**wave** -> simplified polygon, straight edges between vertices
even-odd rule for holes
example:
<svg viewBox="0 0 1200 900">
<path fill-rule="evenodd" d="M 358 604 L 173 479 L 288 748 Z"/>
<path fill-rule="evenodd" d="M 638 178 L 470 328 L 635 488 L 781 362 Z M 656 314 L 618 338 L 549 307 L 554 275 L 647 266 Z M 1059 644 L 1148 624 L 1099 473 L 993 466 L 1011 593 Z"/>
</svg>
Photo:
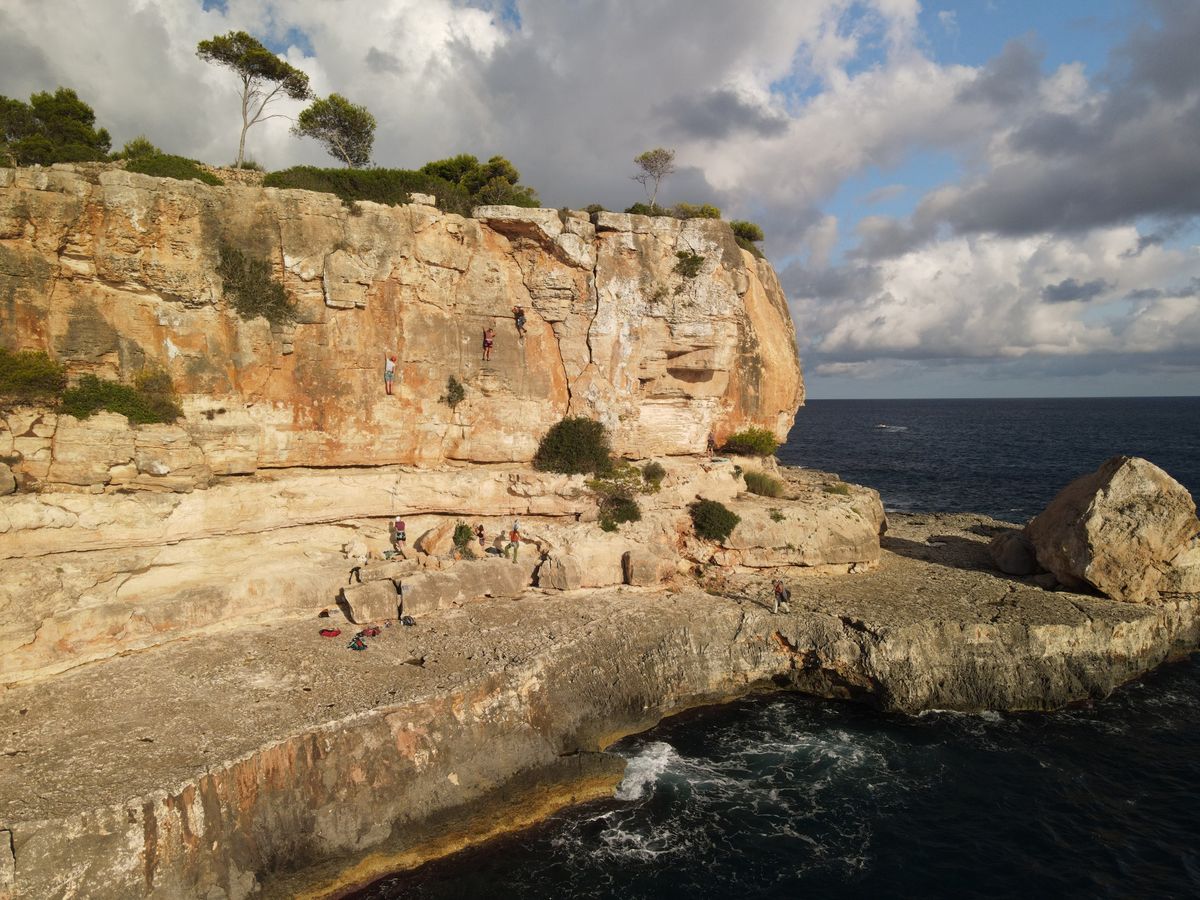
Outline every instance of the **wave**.
<svg viewBox="0 0 1200 900">
<path fill-rule="evenodd" d="M 628 760 L 624 777 L 614 796 L 620 800 L 636 800 L 644 796 L 648 788 L 652 787 L 671 764 L 679 759 L 678 755 L 670 744 L 661 741 L 647 744 L 640 748 L 640 752 Z"/>
</svg>

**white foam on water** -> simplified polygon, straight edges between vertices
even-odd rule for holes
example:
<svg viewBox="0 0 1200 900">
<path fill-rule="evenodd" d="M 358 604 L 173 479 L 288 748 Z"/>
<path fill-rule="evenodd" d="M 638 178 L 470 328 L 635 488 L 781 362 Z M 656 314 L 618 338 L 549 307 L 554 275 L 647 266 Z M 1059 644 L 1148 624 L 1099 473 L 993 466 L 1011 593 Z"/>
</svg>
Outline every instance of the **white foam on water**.
<svg viewBox="0 0 1200 900">
<path fill-rule="evenodd" d="M 618 800 L 636 800 L 644 796 L 648 788 L 652 787 L 671 764 L 680 758 L 672 746 L 664 742 L 653 742 L 642 747 L 639 753 L 628 760 L 624 777 L 615 794 Z"/>
</svg>

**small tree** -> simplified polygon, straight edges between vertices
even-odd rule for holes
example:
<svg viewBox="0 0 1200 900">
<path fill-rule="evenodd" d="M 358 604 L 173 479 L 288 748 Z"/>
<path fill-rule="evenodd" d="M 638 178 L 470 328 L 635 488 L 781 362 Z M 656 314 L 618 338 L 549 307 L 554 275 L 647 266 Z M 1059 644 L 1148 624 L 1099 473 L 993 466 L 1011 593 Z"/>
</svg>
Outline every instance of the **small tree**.
<svg viewBox="0 0 1200 900">
<path fill-rule="evenodd" d="M 364 168 L 369 163 L 373 144 L 376 120 L 366 107 L 354 104 L 335 92 L 325 99 L 317 99 L 308 107 L 302 111 L 292 129 L 292 133 L 299 137 L 311 137 L 321 142 L 329 154 L 342 161 L 349 168 Z"/>
<path fill-rule="evenodd" d="M 660 147 L 645 152 L 636 157 L 634 161 L 642 171 L 631 178 L 641 184 L 646 191 L 651 208 L 656 207 L 656 200 L 661 181 L 668 176 L 674 173 L 675 150 Z"/>
<path fill-rule="evenodd" d="M 251 126 L 271 118 L 286 117 L 276 114 L 266 115 L 268 105 L 284 96 L 297 100 L 307 99 L 311 96 L 308 76 L 273 53 L 248 33 L 241 31 L 232 31 L 197 43 L 197 54 L 202 60 L 227 67 L 237 75 L 242 84 L 241 104 L 242 122 L 236 166 L 242 166 L 246 133 Z"/>
</svg>

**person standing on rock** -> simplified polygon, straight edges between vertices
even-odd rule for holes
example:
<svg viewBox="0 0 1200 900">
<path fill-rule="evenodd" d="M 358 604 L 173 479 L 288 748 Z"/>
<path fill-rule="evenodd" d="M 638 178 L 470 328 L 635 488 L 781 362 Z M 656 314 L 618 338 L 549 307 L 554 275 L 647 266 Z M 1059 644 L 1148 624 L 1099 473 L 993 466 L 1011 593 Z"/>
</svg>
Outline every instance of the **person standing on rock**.
<svg viewBox="0 0 1200 900">
<path fill-rule="evenodd" d="M 384 381 L 386 395 L 391 396 L 393 392 L 393 384 L 397 362 L 397 358 L 394 354 L 386 357 L 385 362 Z"/>
<path fill-rule="evenodd" d="M 520 534 L 518 527 L 518 522 L 514 521 L 514 525 L 509 535 L 509 541 L 504 550 L 504 554 L 507 558 L 510 550 L 512 551 L 512 560 L 514 565 L 516 564 L 519 550 Z"/>
<path fill-rule="evenodd" d="M 406 523 L 402 520 L 400 516 L 396 516 L 389 528 L 391 535 L 391 541 L 394 551 L 401 556 L 406 556 L 405 552 L 406 540 Z"/>
<path fill-rule="evenodd" d="M 475 532 L 479 545 L 482 549 L 486 549 L 486 545 L 485 530 L 483 524 L 476 524 Z"/>
<path fill-rule="evenodd" d="M 483 330 L 483 338 L 482 343 L 483 353 L 482 357 L 483 361 L 491 361 L 495 335 L 495 330 L 490 327 Z"/>
<path fill-rule="evenodd" d="M 787 607 L 790 601 L 790 591 L 786 588 L 781 580 L 777 579 L 773 582 L 774 598 L 773 614 L 778 614 L 781 605 Z"/>
</svg>

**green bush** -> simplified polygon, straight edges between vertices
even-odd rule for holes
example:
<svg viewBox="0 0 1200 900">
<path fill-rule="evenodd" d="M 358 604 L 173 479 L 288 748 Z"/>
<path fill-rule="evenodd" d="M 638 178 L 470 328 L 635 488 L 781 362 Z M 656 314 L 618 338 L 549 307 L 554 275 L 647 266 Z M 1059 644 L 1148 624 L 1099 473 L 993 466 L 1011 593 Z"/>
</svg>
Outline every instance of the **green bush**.
<svg viewBox="0 0 1200 900">
<path fill-rule="evenodd" d="M 474 558 L 474 553 L 472 547 L 476 540 L 476 536 L 470 525 L 460 521 L 456 525 L 453 533 L 452 540 L 454 546 L 463 558 Z"/>
<path fill-rule="evenodd" d="M 125 170 L 153 176 L 176 179 L 185 181 L 195 179 L 210 185 L 218 186 L 223 184 L 222 180 L 204 169 L 194 160 L 175 155 L 159 153 L 132 159 Z"/>
<path fill-rule="evenodd" d="M 606 531 L 613 531 L 617 525 L 627 522 L 635 522 L 641 520 L 641 511 L 636 499 L 627 495 L 615 495 L 605 499 L 600 506 L 600 517 L 601 527 Z M 607 527 L 611 523 L 612 527 Z"/>
<path fill-rule="evenodd" d="M 652 206 L 648 204 L 637 202 L 626 209 L 624 213 L 631 214 L 653 216 L 671 216 L 670 210 L 656 205 Z"/>
<path fill-rule="evenodd" d="M 684 220 L 696 218 L 715 219 L 720 219 L 722 214 L 719 208 L 710 204 L 693 204 L 681 202 L 672 207 L 669 214 L 676 218 Z"/>
<path fill-rule="evenodd" d="M 701 500 L 690 505 L 689 510 L 697 535 L 702 538 L 715 541 L 724 541 L 740 521 L 740 517 L 717 501 Z"/>
<path fill-rule="evenodd" d="M 65 368 L 56 363 L 43 351 L 10 351 L 0 347 L 0 398 L 21 403 L 30 403 L 40 401 L 55 401 L 61 396 L 66 386 Z"/>
<path fill-rule="evenodd" d="M 678 251 L 676 254 L 677 262 L 674 268 L 674 272 L 686 278 L 695 278 L 698 274 L 706 258 L 689 251 Z"/>
<path fill-rule="evenodd" d="M 656 461 L 652 461 L 643 468 L 642 472 L 642 476 L 645 482 L 656 490 L 659 488 L 666 475 L 666 471 L 664 467 Z"/>
<path fill-rule="evenodd" d="M 721 210 L 710 204 L 699 204 L 679 203 L 672 207 L 665 207 L 638 202 L 629 207 L 624 211 L 629 214 L 664 217 L 671 217 L 683 220 L 698 218 L 721 219 Z"/>
<path fill-rule="evenodd" d="M 163 151 L 152 143 L 145 135 L 140 135 L 126 142 L 121 151 L 113 155 L 115 159 L 135 160 L 153 156 L 163 155 Z"/>
<path fill-rule="evenodd" d="M 831 494 L 843 496 L 849 496 L 851 493 L 851 489 L 847 484 L 840 482 L 839 483 L 826 485 L 823 488 L 824 492 Z"/>
<path fill-rule="evenodd" d="M 240 168 L 246 170 L 261 172 L 265 171 L 263 166 L 252 159 L 247 158 L 242 161 Z M 234 164 L 230 164 L 229 168 L 239 168 Z"/>
<path fill-rule="evenodd" d="M 599 204 L 590 204 L 585 207 L 585 211 L 590 215 L 607 211 L 603 205 Z"/>
<path fill-rule="evenodd" d="M 54 93 L 40 92 L 32 94 L 28 103 L 0 96 L 0 155 L 19 165 L 48 165 L 61 162 L 101 161 L 106 158 L 111 147 L 110 134 L 103 128 L 95 129 L 95 111 L 70 88 L 59 87 Z"/>
<path fill-rule="evenodd" d="M 102 409 L 125 415 L 132 424 L 170 423 L 182 415 L 169 375 L 160 371 L 145 371 L 138 375 L 132 386 L 100 379 L 93 375 L 84 375 L 77 386 L 66 391 L 62 398 L 61 412 L 84 420 Z"/>
<path fill-rule="evenodd" d="M 752 427 L 736 433 L 728 438 L 723 448 L 725 452 L 743 455 L 769 456 L 775 453 L 779 445 L 774 433 L 770 429 L 756 427 Z"/>
<path fill-rule="evenodd" d="M 730 225 L 735 237 L 742 238 L 750 242 L 758 242 L 764 240 L 765 235 L 761 227 L 754 223 L 742 220 L 735 220 L 730 222 Z"/>
<path fill-rule="evenodd" d="M 446 212 L 469 216 L 474 204 L 470 194 L 463 188 L 436 175 L 421 171 L 394 169 L 323 169 L 311 166 L 298 166 L 267 174 L 262 182 L 265 187 L 298 189 L 335 194 L 346 204 L 362 200 L 391 205 L 408 203 L 413 192 L 434 195 L 438 208 Z"/>
<path fill-rule="evenodd" d="M 240 317 L 246 321 L 261 316 L 273 325 L 294 321 L 296 315 L 294 303 L 287 295 L 281 284 L 272 277 L 270 263 L 265 260 L 250 258 L 230 245 L 222 244 L 219 249 L 219 261 L 217 272 L 222 279 L 224 293 Z"/>
<path fill-rule="evenodd" d="M 465 399 L 466 394 L 464 386 L 454 375 L 448 377 L 446 393 L 439 399 L 453 410 Z"/>
<path fill-rule="evenodd" d="M 784 486 L 782 481 L 764 472 L 758 471 L 746 471 L 744 477 L 748 491 L 757 495 L 775 498 L 779 497 L 783 494 Z"/>
<path fill-rule="evenodd" d="M 773 522 L 779 522 L 784 521 L 785 517 L 781 510 L 777 508 L 771 508 L 769 511 L 769 516 Z"/>
<path fill-rule="evenodd" d="M 570 474 L 583 473 L 607 473 L 611 467 L 611 447 L 606 430 L 602 423 L 583 417 L 566 417 L 551 427 L 540 443 L 534 459 L 534 467 L 540 470 Z"/>
</svg>

